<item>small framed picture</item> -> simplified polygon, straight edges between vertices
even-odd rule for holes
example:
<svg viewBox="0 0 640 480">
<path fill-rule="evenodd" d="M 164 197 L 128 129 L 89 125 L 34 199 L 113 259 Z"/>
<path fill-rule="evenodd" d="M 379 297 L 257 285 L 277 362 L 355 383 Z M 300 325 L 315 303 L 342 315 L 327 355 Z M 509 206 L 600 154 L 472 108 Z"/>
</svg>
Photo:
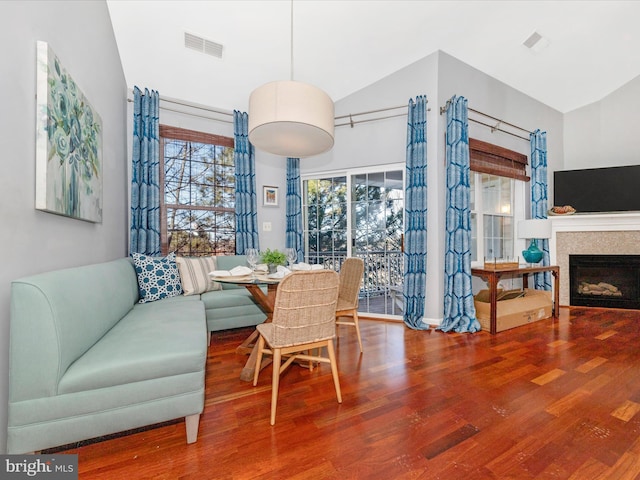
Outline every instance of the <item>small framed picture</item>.
<svg viewBox="0 0 640 480">
<path fill-rule="evenodd" d="M 272 186 L 263 186 L 263 206 L 270 206 L 277 207 L 279 203 L 278 202 L 278 187 Z"/>
</svg>

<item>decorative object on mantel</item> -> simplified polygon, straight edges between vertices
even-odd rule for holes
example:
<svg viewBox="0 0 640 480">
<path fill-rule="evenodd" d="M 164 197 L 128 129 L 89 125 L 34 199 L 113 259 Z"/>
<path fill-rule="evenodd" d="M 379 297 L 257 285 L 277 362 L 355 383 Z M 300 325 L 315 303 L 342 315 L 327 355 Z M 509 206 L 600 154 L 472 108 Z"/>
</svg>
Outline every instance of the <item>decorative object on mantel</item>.
<svg viewBox="0 0 640 480">
<path fill-rule="evenodd" d="M 101 118 L 88 101 L 71 76 L 62 66 L 58 58 L 46 42 L 38 41 L 37 45 L 36 144 L 36 209 L 97 223 L 102 222 L 102 125 Z"/>
<path fill-rule="evenodd" d="M 548 214 L 552 216 L 567 215 L 571 215 L 575 213 L 576 213 L 576 209 L 569 205 L 564 205 L 566 206 L 555 206 L 548 210 Z"/>
<path fill-rule="evenodd" d="M 278 155 L 295 158 L 301 158 L 316 155 L 330 150 L 334 143 L 334 103 L 327 93 L 312 85 L 293 80 L 293 0 L 291 0 L 291 41 L 290 81 L 274 81 L 257 88 L 251 94 L 249 100 L 249 139 L 253 145 L 262 150 Z"/>
<path fill-rule="evenodd" d="M 530 239 L 531 241 L 529 248 L 522 251 L 523 257 L 528 263 L 533 264 L 540 262 L 543 257 L 543 251 L 538 248 L 537 243 L 537 239 L 547 239 L 551 237 L 551 222 L 547 219 L 531 219 L 527 220 L 518 221 L 518 238 L 526 239 Z"/>
</svg>

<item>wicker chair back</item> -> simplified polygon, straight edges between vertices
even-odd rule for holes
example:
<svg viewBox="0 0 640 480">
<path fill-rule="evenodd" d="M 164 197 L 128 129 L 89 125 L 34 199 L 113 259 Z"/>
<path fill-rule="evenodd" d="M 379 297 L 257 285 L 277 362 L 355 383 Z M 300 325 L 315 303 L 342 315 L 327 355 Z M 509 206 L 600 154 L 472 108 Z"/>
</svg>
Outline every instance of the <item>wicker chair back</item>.
<svg viewBox="0 0 640 480">
<path fill-rule="evenodd" d="M 339 277 L 337 273 L 330 270 L 315 271 L 295 272 L 284 278 L 278 287 L 273 314 L 273 329 L 270 341 L 272 347 L 282 347 L 303 344 L 335 337 L 335 317 L 339 284 Z"/>
</svg>

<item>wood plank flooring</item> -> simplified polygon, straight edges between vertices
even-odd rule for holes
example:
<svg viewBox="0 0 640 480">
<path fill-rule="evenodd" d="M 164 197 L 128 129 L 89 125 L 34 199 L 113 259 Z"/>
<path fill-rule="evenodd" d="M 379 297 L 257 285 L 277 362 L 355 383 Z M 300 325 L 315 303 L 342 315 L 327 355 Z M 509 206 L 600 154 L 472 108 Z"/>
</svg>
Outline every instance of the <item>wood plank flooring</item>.
<svg viewBox="0 0 640 480">
<path fill-rule="evenodd" d="M 446 334 L 438 331 L 416 332 L 398 323 L 360 320 L 365 353 L 360 357 L 354 330 L 346 325 L 338 328 L 337 349 L 343 404 L 337 404 L 328 364 L 310 371 L 295 365 L 282 377 L 275 427 L 269 425 L 271 368 L 261 373 L 257 388 L 238 379 L 246 358 L 235 353 L 235 348 L 253 329 L 244 329 L 214 334 L 208 357 L 206 402 L 197 444 L 186 445 L 184 421 L 67 450 L 79 454 L 80 479 L 447 479 L 640 479 L 640 311 L 562 308 L 559 320 L 548 319 L 500 333 Z"/>
</svg>

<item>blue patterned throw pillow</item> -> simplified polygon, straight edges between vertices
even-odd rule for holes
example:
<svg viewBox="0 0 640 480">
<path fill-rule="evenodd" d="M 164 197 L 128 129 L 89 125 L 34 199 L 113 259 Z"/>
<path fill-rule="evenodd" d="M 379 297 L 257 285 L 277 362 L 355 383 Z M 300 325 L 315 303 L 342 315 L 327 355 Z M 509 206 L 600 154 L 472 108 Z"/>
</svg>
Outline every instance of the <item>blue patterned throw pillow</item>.
<svg viewBox="0 0 640 480">
<path fill-rule="evenodd" d="M 176 254 L 173 252 L 165 257 L 153 257 L 137 253 L 132 254 L 137 275 L 140 298 L 139 303 L 146 303 L 158 300 L 164 298 L 182 295 L 183 291 L 181 284 L 179 272 L 176 262 Z"/>
</svg>

